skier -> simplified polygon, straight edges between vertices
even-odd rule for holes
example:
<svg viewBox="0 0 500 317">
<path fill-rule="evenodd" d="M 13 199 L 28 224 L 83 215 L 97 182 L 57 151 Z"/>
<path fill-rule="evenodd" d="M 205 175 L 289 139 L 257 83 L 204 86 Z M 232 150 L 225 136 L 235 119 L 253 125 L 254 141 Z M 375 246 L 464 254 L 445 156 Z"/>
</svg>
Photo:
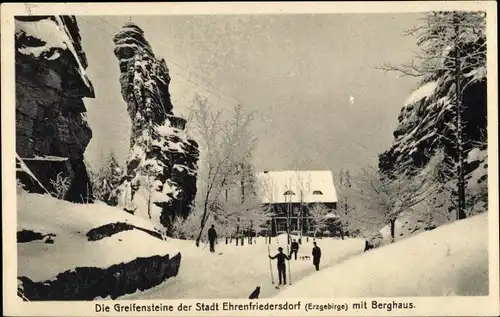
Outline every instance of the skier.
<svg viewBox="0 0 500 317">
<path fill-rule="evenodd" d="M 217 234 L 215 228 L 214 230 L 214 225 L 211 225 L 211 227 L 208 231 L 208 237 L 210 245 L 210 252 L 215 252 L 215 247 L 214 249 L 215 242 L 217 238 Z"/>
<path fill-rule="evenodd" d="M 287 255 L 283 253 L 283 249 L 284 248 L 280 247 L 278 249 L 279 253 L 274 256 L 269 256 L 270 259 L 277 259 L 277 266 L 279 278 L 279 285 L 283 284 L 286 285 L 286 270 L 285 259 L 290 261 L 290 259 Z"/>
<path fill-rule="evenodd" d="M 313 263 L 317 271 L 319 271 L 319 266 L 321 255 L 321 249 L 318 247 L 316 242 L 313 242 L 314 248 L 313 246 L 312 253 L 313 259 Z"/>
<path fill-rule="evenodd" d="M 292 256 L 293 253 L 295 256 L 295 260 L 297 260 L 297 253 L 299 249 L 299 245 L 296 240 L 295 238 L 291 244 L 291 251 L 289 256 L 291 260 Z"/>
</svg>

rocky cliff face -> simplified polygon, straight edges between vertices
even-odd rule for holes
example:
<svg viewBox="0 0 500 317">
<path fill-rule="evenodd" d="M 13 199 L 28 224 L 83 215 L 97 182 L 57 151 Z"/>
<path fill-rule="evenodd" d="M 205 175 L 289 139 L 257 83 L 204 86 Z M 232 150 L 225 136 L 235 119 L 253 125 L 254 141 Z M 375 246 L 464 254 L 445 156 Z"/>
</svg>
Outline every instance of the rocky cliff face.
<svg viewBox="0 0 500 317">
<path fill-rule="evenodd" d="M 132 213 L 158 222 L 167 228 L 172 218 L 178 216 L 186 217 L 196 194 L 196 166 L 199 154 L 197 142 L 189 139 L 184 131 L 186 122 L 183 118 L 174 115 L 169 93 L 170 75 L 164 59 L 157 59 L 144 35 L 143 30 L 133 23 L 127 23 L 115 37 L 115 54 L 119 61 L 122 98 L 127 102 L 128 112 L 132 121 L 132 129 L 126 175 L 114 194 L 116 203 Z"/>
<path fill-rule="evenodd" d="M 418 169 L 423 168 L 438 149 L 444 149 L 445 159 L 454 162 L 458 161 L 456 141 L 455 75 L 451 66 L 450 69 L 437 71 L 424 77 L 419 87 L 409 97 L 402 109 L 398 119 L 399 123 L 394 133 L 394 142 L 390 149 L 379 156 L 379 167 L 381 171 L 391 172 L 403 166 L 409 166 Z M 486 56 L 485 36 L 476 36 L 465 42 L 460 48 L 463 58 L 460 84 L 463 89 L 461 101 L 464 121 L 463 130 L 465 158 L 466 162 L 465 169 L 470 208 L 467 213 L 474 213 L 486 210 L 487 199 L 483 196 L 487 194 L 487 147 L 486 143 L 487 109 Z M 453 48 L 447 47 L 443 55 L 453 57 L 455 53 Z M 450 171 L 455 171 L 455 167 L 448 167 Z"/>
<path fill-rule="evenodd" d="M 16 151 L 33 173 L 50 192 L 54 190 L 50 180 L 56 180 L 59 173 L 61 178 L 69 178 L 69 187 L 63 198 L 75 202 L 88 201 L 92 193 L 86 168 L 83 162 L 83 154 L 92 136 L 92 132 L 86 120 L 86 109 L 83 101 L 84 97 L 94 98 L 94 91 L 85 71 L 87 64 L 86 56 L 82 49 L 77 20 L 72 16 L 29 16 L 25 17 L 16 17 L 15 27 L 16 133 Z M 26 182 L 27 189 L 38 190 Z"/>
</svg>

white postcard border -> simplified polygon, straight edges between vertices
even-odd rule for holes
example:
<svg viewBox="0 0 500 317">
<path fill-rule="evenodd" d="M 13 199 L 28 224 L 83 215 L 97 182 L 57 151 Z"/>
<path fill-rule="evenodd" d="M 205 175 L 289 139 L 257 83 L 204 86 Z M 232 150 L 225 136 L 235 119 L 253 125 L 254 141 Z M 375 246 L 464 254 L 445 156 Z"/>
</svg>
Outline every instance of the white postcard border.
<svg viewBox="0 0 500 317">
<path fill-rule="evenodd" d="M 490 316 L 498 315 L 500 311 L 499 290 L 499 279 L 498 150 L 498 75 L 496 66 L 497 56 L 497 29 L 496 2 L 486 1 L 457 1 L 435 2 L 430 1 L 408 2 L 287 2 L 201 3 L 116 3 L 46 4 L 38 3 L 29 5 L 8 3 L 1 4 L 2 88 L 2 180 L 3 200 L 2 204 L 3 266 L 4 314 L 15 316 L 88 316 L 92 315 L 121 316 L 178 316 L 182 315 L 231 316 L 283 316 L 288 315 L 343 316 L 356 316 L 361 314 L 352 310 L 337 312 L 331 310 L 308 312 L 303 309 L 294 311 L 223 311 L 207 312 L 191 311 L 190 313 L 177 311 L 153 313 L 126 312 L 118 313 L 114 312 L 112 306 L 117 303 L 124 305 L 133 305 L 160 304 L 177 306 L 182 303 L 195 306 L 199 301 L 207 304 L 229 302 L 233 304 L 248 304 L 251 300 L 200 300 L 196 299 L 176 300 L 64 302 L 23 302 L 16 294 L 17 250 L 15 241 L 16 225 L 15 161 L 14 157 L 15 145 L 14 36 L 14 27 L 13 16 L 30 14 L 43 15 L 66 14 L 81 15 L 131 15 L 245 14 L 356 13 L 378 13 L 421 12 L 435 10 L 481 10 L 487 12 L 487 25 L 488 47 L 487 53 L 488 77 L 488 134 L 489 148 L 488 163 L 489 207 L 489 259 L 490 263 L 489 278 L 490 293 L 485 297 L 415 297 L 409 298 L 301 299 L 302 307 L 308 302 L 321 304 L 336 303 L 351 303 L 363 300 L 379 300 L 385 302 L 413 302 L 417 309 L 400 311 L 368 310 L 361 315 L 368 316 L 444 316 Z M 95 304 L 105 304 L 110 306 L 112 311 L 99 313 L 95 311 Z M 284 303 L 288 300 L 263 299 L 254 302 L 261 304 L 270 303 Z M 288 299 L 289 303 L 296 303 L 300 299 Z"/>
</svg>

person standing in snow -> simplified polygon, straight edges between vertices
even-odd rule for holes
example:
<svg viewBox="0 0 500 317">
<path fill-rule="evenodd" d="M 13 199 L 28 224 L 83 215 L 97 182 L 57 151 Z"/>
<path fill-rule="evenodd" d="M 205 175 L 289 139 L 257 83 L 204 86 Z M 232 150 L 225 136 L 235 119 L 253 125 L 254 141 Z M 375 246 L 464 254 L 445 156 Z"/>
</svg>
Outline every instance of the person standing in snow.
<svg viewBox="0 0 500 317">
<path fill-rule="evenodd" d="M 295 256 L 295 260 L 297 260 L 297 254 L 299 249 L 299 245 L 297 241 L 296 240 L 295 238 L 291 244 L 291 251 L 289 256 L 291 260 L 292 256 L 293 253 Z"/>
<path fill-rule="evenodd" d="M 217 238 L 217 234 L 213 224 L 211 227 L 208 231 L 208 237 L 210 245 L 210 252 L 215 252 L 215 242 Z"/>
<path fill-rule="evenodd" d="M 279 285 L 283 284 L 286 285 L 286 268 L 285 259 L 290 261 L 290 259 L 287 255 L 283 253 L 283 249 L 284 248 L 280 247 L 278 249 L 279 253 L 274 256 L 269 256 L 270 259 L 277 259 L 277 265 L 279 280 Z"/>
<path fill-rule="evenodd" d="M 313 259 L 313 263 L 317 271 L 319 271 L 319 266 L 321 255 L 321 249 L 318 247 L 316 242 L 313 242 L 314 248 L 313 246 L 312 253 Z"/>
</svg>

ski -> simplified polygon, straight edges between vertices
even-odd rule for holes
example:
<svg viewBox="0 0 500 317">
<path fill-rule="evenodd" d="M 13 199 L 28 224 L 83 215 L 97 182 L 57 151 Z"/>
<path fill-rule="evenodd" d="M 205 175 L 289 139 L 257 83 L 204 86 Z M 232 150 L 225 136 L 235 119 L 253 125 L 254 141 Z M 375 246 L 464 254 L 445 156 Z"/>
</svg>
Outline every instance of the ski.
<svg viewBox="0 0 500 317">
<path fill-rule="evenodd" d="M 289 281 L 289 285 L 292 285 L 291 270 L 291 257 L 288 264 Z M 289 245 L 288 247 L 287 245 L 287 253 L 290 255 Z"/>
<path fill-rule="evenodd" d="M 268 254 L 270 269 L 271 279 L 273 286 L 274 284 L 274 280 L 272 268 L 272 262 L 270 256 L 270 246 L 268 246 Z"/>
</svg>

